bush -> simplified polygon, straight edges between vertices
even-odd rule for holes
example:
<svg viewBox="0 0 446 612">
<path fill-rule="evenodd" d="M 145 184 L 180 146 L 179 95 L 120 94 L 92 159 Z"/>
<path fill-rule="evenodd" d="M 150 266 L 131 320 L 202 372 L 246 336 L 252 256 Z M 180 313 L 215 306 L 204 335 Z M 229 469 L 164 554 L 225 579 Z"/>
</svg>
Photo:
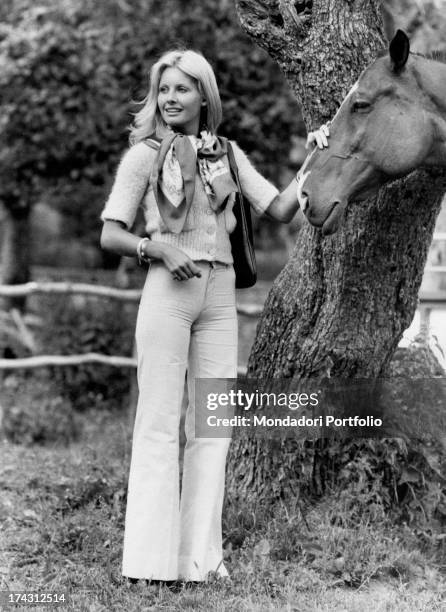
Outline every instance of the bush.
<svg viewBox="0 0 446 612">
<path fill-rule="evenodd" d="M 40 309 L 44 314 L 45 319 L 41 334 L 41 343 L 46 353 L 64 355 L 94 352 L 110 355 L 131 356 L 132 352 L 136 312 L 136 306 L 103 299 L 80 296 L 52 297 L 41 300 Z M 84 410 L 97 406 L 120 407 L 129 393 L 131 376 L 135 373 L 128 369 L 118 368 L 95 363 L 54 369 L 52 377 L 59 385 L 62 395 L 68 399 L 76 410 Z"/>
<path fill-rule="evenodd" d="M 98 240 L 101 225 L 99 215 L 110 188 L 110 182 L 127 142 L 132 100 L 141 100 L 147 93 L 147 70 L 163 51 L 173 46 L 187 45 L 204 53 L 216 70 L 224 108 L 222 133 L 236 139 L 265 174 L 276 182 L 283 185 L 287 168 L 295 171 L 295 163 L 290 163 L 289 152 L 293 146 L 293 135 L 304 132 L 304 126 L 294 97 L 277 65 L 242 33 L 232 3 L 189 0 L 186 12 L 180 0 L 166 0 L 162 3 L 111 0 L 107 2 L 56 0 L 16 0 L 0 6 L 0 51 L 2 98 L 0 102 L 1 172 L 0 194 L 8 210 L 29 209 L 35 202 L 42 201 L 57 209 L 64 217 L 61 240 L 64 248 L 67 239 L 81 240 L 99 255 Z"/>
<path fill-rule="evenodd" d="M 44 374 L 36 375 L 35 373 L 31 376 L 13 374 L 6 377 L 2 385 L 1 406 L 3 412 L 2 431 L 8 441 L 15 443 L 27 445 L 36 444 L 44 445 L 58 443 L 66 444 L 78 438 L 81 430 L 80 423 L 75 417 L 72 403 L 66 398 L 61 395 L 58 386 Z"/>
</svg>

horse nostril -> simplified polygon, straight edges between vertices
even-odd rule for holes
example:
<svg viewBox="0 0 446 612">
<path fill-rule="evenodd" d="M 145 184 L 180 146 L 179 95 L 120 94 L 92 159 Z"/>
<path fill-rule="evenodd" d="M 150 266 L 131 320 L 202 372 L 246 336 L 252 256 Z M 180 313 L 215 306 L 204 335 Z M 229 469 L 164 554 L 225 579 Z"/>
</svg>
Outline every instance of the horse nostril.
<svg viewBox="0 0 446 612">
<path fill-rule="evenodd" d="M 306 213 L 309 203 L 309 197 L 307 192 L 303 191 L 301 191 L 298 196 L 298 201 L 303 213 Z"/>
<path fill-rule="evenodd" d="M 309 199 L 308 194 L 303 188 L 305 181 L 309 174 L 309 171 L 302 174 L 300 170 L 296 178 L 297 180 L 297 197 L 300 207 L 305 214 L 307 208 Z"/>
</svg>

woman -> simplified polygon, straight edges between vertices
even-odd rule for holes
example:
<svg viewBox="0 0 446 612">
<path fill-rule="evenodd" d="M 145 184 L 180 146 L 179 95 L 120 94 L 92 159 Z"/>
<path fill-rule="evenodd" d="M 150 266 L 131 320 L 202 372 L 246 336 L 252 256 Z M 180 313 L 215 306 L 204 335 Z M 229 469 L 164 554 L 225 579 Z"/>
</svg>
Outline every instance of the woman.
<svg viewBox="0 0 446 612">
<path fill-rule="evenodd" d="M 232 209 L 237 188 L 231 176 L 224 141 L 217 138 L 216 133 L 221 120 L 221 104 L 215 77 L 210 64 L 199 54 L 189 50 L 168 52 L 151 68 L 149 92 L 136 116 L 130 137 L 131 147 L 121 160 L 112 190 L 103 212 L 102 247 L 125 256 L 135 256 L 151 262 L 139 308 L 136 329 L 139 397 L 134 428 L 123 551 L 123 575 L 132 579 L 204 581 L 211 570 L 228 577 L 222 558 L 221 514 L 223 501 L 225 464 L 229 440 L 194 437 L 194 378 L 237 378 L 237 329 L 234 270 L 229 237 L 235 221 Z M 237 145 L 232 143 L 242 191 L 258 214 L 264 212 L 283 222 L 291 221 L 298 208 L 295 180 L 281 193 L 257 172 Z M 179 500 L 179 423 L 186 370 L 189 396 L 181 496 Z M 144 205 L 147 237 L 142 239 L 130 232 L 140 202 Z M 145 141 L 150 135 L 162 141 L 158 151 Z"/>
</svg>

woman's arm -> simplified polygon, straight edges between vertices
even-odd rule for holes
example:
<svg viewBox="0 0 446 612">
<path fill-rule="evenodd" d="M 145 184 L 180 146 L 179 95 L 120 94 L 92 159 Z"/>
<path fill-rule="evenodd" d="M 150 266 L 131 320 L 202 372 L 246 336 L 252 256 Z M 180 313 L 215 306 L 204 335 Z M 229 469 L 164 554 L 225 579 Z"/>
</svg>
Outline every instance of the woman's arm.
<svg viewBox="0 0 446 612">
<path fill-rule="evenodd" d="M 146 240 L 143 245 L 143 255 L 148 258 L 156 260 L 161 260 L 170 272 L 178 277 L 182 280 L 186 280 L 195 276 L 201 277 L 201 271 L 195 264 L 183 251 L 165 243 L 150 240 Z M 102 248 L 113 252 L 119 255 L 132 257 L 137 255 L 137 248 L 142 238 L 134 234 L 125 229 L 125 224 L 119 221 L 105 220 L 100 239 L 100 243 Z"/>
<path fill-rule="evenodd" d="M 239 170 L 240 179 L 244 192 L 258 213 L 262 213 L 283 223 L 289 223 L 298 212 L 299 216 L 298 221 L 304 223 L 304 216 L 300 208 L 297 196 L 297 183 L 295 177 L 286 188 L 280 193 L 274 188 L 276 195 L 271 191 L 272 185 L 261 175 L 257 172 L 241 149 L 233 142 L 234 153 Z M 313 142 L 320 148 L 328 147 L 328 141 L 329 133 L 328 124 L 324 124 L 317 130 L 308 133 L 306 144 L 307 149 Z M 263 203 L 263 197 L 269 198 L 269 202 Z"/>
<path fill-rule="evenodd" d="M 126 229 L 132 226 L 138 208 L 146 192 L 150 171 L 155 158 L 155 151 L 141 142 L 130 148 L 123 157 L 119 165 L 111 193 L 101 216 L 104 223 L 100 239 L 101 247 L 122 256 L 137 256 L 137 248 L 142 238 L 130 232 Z M 199 268 L 194 264 L 186 254 L 172 246 L 159 242 L 146 240 L 144 244 L 143 255 L 151 259 L 163 261 L 169 271 L 179 279 L 184 280 L 196 275 L 200 276 Z"/>
<path fill-rule="evenodd" d="M 277 220 L 278 221 L 284 223 L 289 223 L 294 217 L 299 210 L 302 223 L 304 219 L 297 197 L 297 183 L 294 177 L 290 184 L 277 196 L 272 201 L 265 211 L 266 215 Z"/>
<path fill-rule="evenodd" d="M 328 123 L 321 125 L 321 127 L 315 131 L 311 131 L 308 133 L 305 148 L 308 149 L 310 145 L 315 143 L 319 147 L 317 148 L 323 149 L 324 147 L 328 147 L 329 128 L 330 122 L 326 122 Z"/>
<path fill-rule="evenodd" d="M 296 178 L 293 178 L 289 185 L 273 200 L 265 212 L 269 216 L 281 222 L 286 223 L 290 222 L 299 209 L 302 222 L 304 217 L 299 205 L 297 197 L 297 187 Z M 324 124 L 318 129 L 308 133 L 306 144 L 307 150 L 311 144 L 315 144 L 321 149 L 328 146 L 329 129 L 328 124 Z"/>
</svg>

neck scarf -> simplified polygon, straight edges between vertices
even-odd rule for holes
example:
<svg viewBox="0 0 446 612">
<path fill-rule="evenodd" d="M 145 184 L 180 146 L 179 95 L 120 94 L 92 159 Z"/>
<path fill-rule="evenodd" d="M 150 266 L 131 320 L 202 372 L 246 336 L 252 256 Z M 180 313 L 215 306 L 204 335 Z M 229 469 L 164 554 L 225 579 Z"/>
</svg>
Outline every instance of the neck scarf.
<svg viewBox="0 0 446 612">
<path fill-rule="evenodd" d="M 150 180 L 161 217 L 168 229 L 174 233 L 180 233 L 183 228 L 187 214 L 192 204 L 195 190 L 195 178 L 197 167 L 212 210 L 217 211 L 225 207 L 227 199 L 230 193 L 238 191 L 237 186 L 232 178 L 228 164 L 224 162 L 227 151 L 226 139 L 220 138 L 207 132 L 203 131 L 199 137 L 172 132 L 167 134 L 161 142 L 157 159 L 154 165 Z"/>
</svg>

